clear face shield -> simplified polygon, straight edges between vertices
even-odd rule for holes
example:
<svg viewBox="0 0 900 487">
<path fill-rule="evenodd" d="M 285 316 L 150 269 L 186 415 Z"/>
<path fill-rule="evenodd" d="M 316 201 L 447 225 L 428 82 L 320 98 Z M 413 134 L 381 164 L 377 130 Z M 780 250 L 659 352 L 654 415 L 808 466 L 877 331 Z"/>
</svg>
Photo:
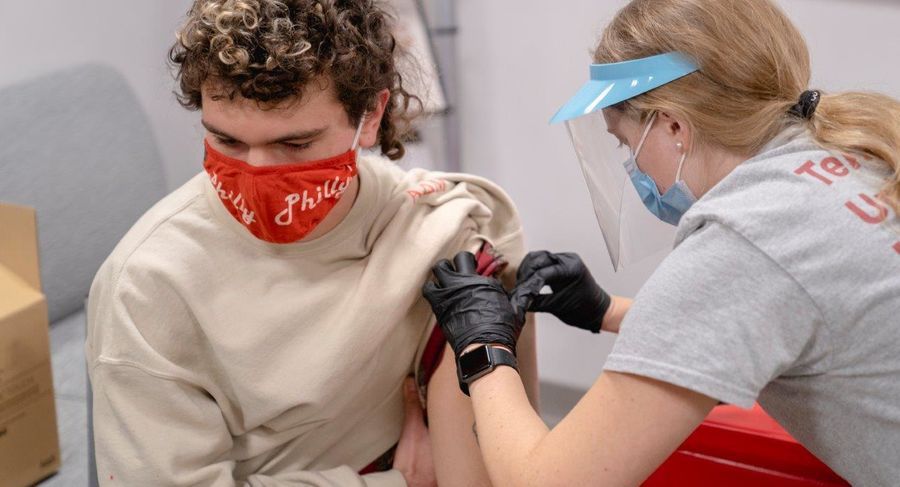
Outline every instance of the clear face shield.
<svg viewBox="0 0 900 487">
<path fill-rule="evenodd" d="M 630 178 L 636 163 L 631 147 L 619 143 L 618 139 L 607 131 L 609 122 L 601 110 L 567 121 L 566 125 L 578 158 L 591 198 L 596 216 L 613 266 L 616 271 L 670 248 L 674 239 L 675 227 L 663 222 L 646 208 Z"/>
<path fill-rule="evenodd" d="M 620 144 L 617 138 L 608 132 L 611 117 L 604 117 L 604 109 L 673 81 L 697 70 L 696 65 L 679 53 L 672 52 L 641 59 L 601 65 L 595 64 L 590 66 L 590 79 L 572 99 L 557 112 L 550 123 L 565 122 L 570 135 L 590 193 L 595 213 L 615 271 L 672 247 L 675 228 L 663 222 L 647 209 L 630 178 L 637 166 L 630 148 Z M 647 136 L 648 130 L 644 130 L 641 142 Z"/>
</svg>

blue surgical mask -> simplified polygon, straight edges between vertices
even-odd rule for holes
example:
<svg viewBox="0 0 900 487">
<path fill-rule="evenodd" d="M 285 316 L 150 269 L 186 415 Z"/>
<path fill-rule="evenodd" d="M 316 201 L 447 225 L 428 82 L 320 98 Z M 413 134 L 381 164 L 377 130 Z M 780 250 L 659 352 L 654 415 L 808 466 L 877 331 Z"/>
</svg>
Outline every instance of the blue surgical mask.
<svg viewBox="0 0 900 487">
<path fill-rule="evenodd" d="M 692 206 L 696 199 L 690 189 L 680 177 L 683 165 L 686 158 L 686 152 L 681 156 L 675 178 L 676 182 L 665 194 L 660 194 L 657 184 L 650 176 L 639 169 L 636 159 L 640 151 L 656 117 L 656 112 L 651 117 L 644 131 L 637 148 L 624 164 L 632 182 L 645 206 L 662 221 L 677 226 L 684 213 Z"/>
</svg>

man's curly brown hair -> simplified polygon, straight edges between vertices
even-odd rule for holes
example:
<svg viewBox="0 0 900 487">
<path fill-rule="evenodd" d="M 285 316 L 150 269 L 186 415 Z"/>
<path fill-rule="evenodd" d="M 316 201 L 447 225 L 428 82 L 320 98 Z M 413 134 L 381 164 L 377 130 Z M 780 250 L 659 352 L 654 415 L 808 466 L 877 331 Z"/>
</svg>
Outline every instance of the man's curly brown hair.
<svg viewBox="0 0 900 487">
<path fill-rule="evenodd" d="M 413 114 L 413 101 L 421 109 L 421 101 L 404 88 L 403 79 L 397 68 L 398 48 L 392 32 L 392 19 L 377 0 L 196 0 L 168 55 L 180 87 L 175 93 L 183 107 L 194 110 L 202 108 L 201 87 L 209 81 L 231 99 L 237 95 L 257 102 L 262 110 L 285 101 L 302 98 L 304 88 L 311 82 L 326 80 L 331 83 L 352 124 L 357 124 L 364 113 L 375 109 L 379 92 L 388 88 L 391 94 L 379 128 L 379 142 L 382 154 L 395 161 L 404 155 L 403 139 Z"/>
</svg>

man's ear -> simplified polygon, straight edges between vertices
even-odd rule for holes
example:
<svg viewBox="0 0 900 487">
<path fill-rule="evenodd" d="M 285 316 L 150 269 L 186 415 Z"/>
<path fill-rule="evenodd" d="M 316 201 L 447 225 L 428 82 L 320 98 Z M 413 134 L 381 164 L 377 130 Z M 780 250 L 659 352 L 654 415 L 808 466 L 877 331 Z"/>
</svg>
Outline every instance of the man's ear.
<svg viewBox="0 0 900 487">
<path fill-rule="evenodd" d="M 359 146 L 363 148 L 369 148 L 375 145 L 378 139 L 378 132 L 386 107 L 390 100 L 390 89 L 385 89 L 376 94 L 376 105 L 374 109 L 364 115 L 363 127 L 360 135 Z"/>
</svg>

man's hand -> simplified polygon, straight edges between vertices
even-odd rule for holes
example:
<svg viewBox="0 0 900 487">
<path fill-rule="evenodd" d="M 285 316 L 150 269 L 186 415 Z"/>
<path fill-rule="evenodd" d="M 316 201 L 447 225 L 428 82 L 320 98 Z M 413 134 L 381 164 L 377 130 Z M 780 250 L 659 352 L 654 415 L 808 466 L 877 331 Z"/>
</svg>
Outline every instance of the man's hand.
<svg viewBox="0 0 900 487">
<path fill-rule="evenodd" d="M 404 388 L 405 417 L 403 430 L 394 457 L 393 468 L 401 472 L 409 487 L 436 487 L 437 485 L 429 434 L 425 422 L 414 379 L 410 377 L 405 380 Z"/>
</svg>

